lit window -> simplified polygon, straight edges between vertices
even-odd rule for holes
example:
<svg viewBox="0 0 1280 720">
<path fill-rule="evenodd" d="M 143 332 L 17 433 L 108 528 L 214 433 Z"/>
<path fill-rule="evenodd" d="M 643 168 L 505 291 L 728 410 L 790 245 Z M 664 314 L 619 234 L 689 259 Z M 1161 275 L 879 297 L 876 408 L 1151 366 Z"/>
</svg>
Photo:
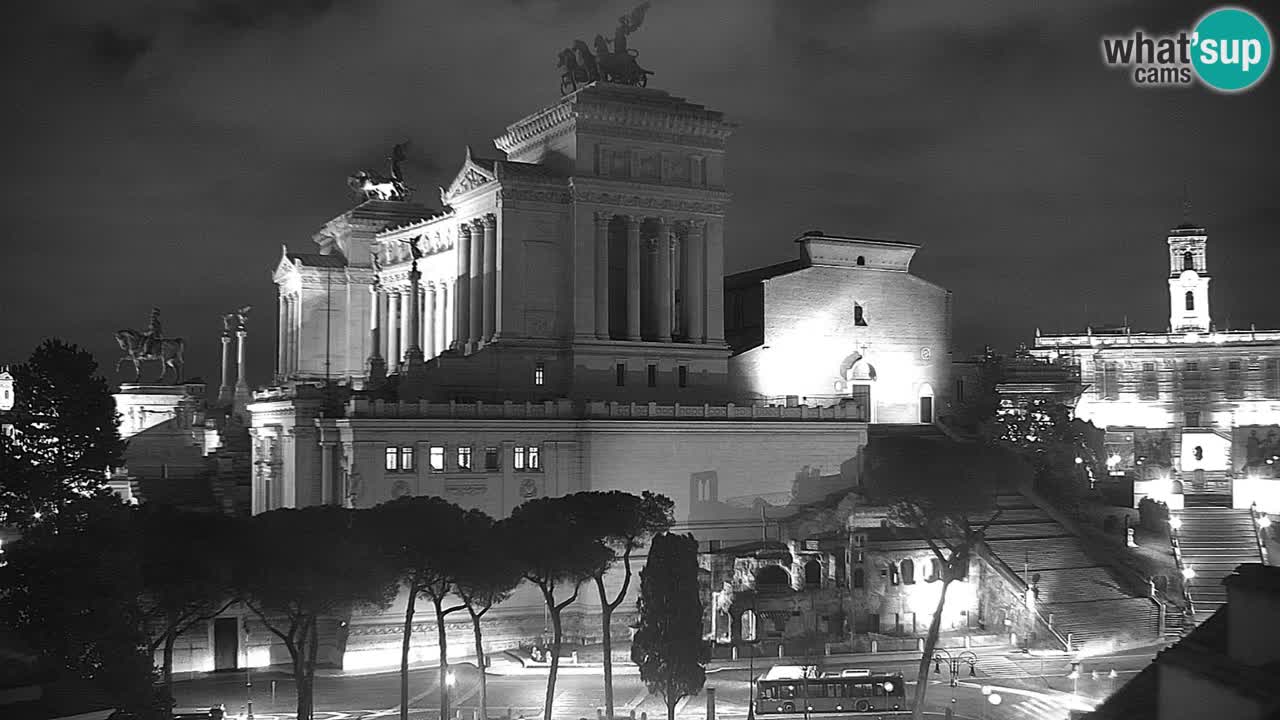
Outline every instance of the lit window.
<svg viewBox="0 0 1280 720">
<path fill-rule="evenodd" d="M 521 470 L 525 469 L 526 455 L 526 448 L 523 446 L 516 446 L 513 451 L 513 469 L 517 470 Z"/>
<path fill-rule="evenodd" d="M 459 470 L 471 470 L 472 466 L 472 447 L 459 447 L 457 450 L 457 462 Z"/>
<path fill-rule="evenodd" d="M 497 447 L 485 447 L 485 470 L 499 470 L 499 451 Z"/>
<path fill-rule="evenodd" d="M 385 469 L 388 471 L 395 471 L 399 470 L 399 455 L 398 448 L 394 447 L 388 447 L 385 451 Z"/>
<path fill-rule="evenodd" d="M 513 469 L 520 470 L 534 471 L 540 469 L 539 446 L 516 446 L 513 450 Z"/>
<path fill-rule="evenodd" d="M 528 470 L 541 470 L 540 455 L 540 447 L 535 445 L 527 447 L 528 463 Z"/>
<path fill-rule="evenodd" d="M 657 366 L 653 364 L 649 364 L 647 367 L 647 381 L 648 387 L 656 387 L 657 381 Z"/>
<path fill-rule="evenodd" d="M 545 365 L 541 361 L 535 364 L 534 375 L 534 384 L 539 386 L 544 385 L 545 377 Z"/>
<path fill-rule="evenodd" d="M 432 472 L 443 472 L 445 469 L 445 448 L 442 446 L 432 446 L 429 451 L 429 456 L 430 468 Z"/>
<path fill-rule="evenodd" d="M 414 457 L 414 448 L 410 447 L 400 447 L 400 469 L 403 471 L 411 471 L 415 468 Z"/>
<path fill-rule="evenodd" d="M 682 388 L 687 387 L 687 374 L 688 369 L 687 366 L 682 365 L 678 367 L 678 386 Z"/>
</svg>

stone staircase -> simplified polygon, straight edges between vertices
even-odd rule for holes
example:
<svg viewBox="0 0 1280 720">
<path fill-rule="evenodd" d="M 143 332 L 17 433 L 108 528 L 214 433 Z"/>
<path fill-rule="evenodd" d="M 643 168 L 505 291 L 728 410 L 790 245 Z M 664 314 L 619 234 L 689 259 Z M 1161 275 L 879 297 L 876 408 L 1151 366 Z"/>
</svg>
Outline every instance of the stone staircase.
<svg viewBox="0 0 1280 720">
<path fill-rule="evenodd" d="M 1002 495 L 997 499 L 1003 512 L 987 532 L 987 545 L 1008 567 L 1036 587 L 1040 613 L 1064 639 L 1070 634 L 1074 652 L 1113 640 L 1154 639 L 1158 632 L 1158 608 L 1150 599 L 1133 596 L 1124 590 L 1105 564 L 1091 557 L 1084 544 L 1065 527 L 1021 495 Z"/>
<path fill-rule="evenodd" d="M 1186 507 L 1178 514 L 1182 522 L 1177 537 L 1182 566 L 1193 568 L 1195 575 L 1190 586 L 1197 624 L 1212 614 L 1226 602 L 1226 590 L 1221 581 L 1242 563 L 1261 563 L 1262 559 L 1257 540 L 1255 524 L 1249 509 L 1235 509 L 1228 507 Z"/>
</svg>

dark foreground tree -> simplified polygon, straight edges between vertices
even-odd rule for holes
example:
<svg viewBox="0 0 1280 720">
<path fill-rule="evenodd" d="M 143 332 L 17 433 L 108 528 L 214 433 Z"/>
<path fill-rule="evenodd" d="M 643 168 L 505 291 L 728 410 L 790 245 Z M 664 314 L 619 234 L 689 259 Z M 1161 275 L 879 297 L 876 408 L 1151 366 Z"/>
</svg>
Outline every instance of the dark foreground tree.
<svg viewBox="0 0 1280 720">
<path fill-rule="evenodd" d="M 611 629 L 613 614 L 626 597 L 632 577 L 631 557 L 650 538 L 669 529 L 673 523 L 673 501 L 665 496 L 646 491 L 639 496 L 619 491 L 578 493 L 572 496 L 580 505 L 579 514 L 594 526 L 593 533 L 602 539 L 610 553 L 608 562 L 596 570 L 593 577 L 598 592 L 601 609 L 606 718 L 614 718 Z M 604 578 L 620 561 L 623 572 L 622 583 L 611 599 Z"/>
<path fill-rule="evenodd" d="M 69 501 L 48 519 L 27 530 L 21 539 L 5 547 L 6 564 L 0 567 L 0 609 L 27 646 L 35 649 L 42 665 L 57 672 L 60 681 L 76 688 L 79 695 L 95 694 L 105 701 L 144 718 L 157 717 L 167 709 L 167 696 L 156 688 L 152 653 L 149 649 L 145 614 L 140 603 L 144 590 L 141 568 L 142 540 L 134 510 L 110 495 Z"/>
<path fill-rule="evenodd" d="M 13 366 L 15 405 L 10 415 L 14 436 L 0 436 L 0 471 L 4 471 L 4 481 L 0 483 L 0 523 L 25 528 L 56 513 L 74 500 L 107 493 L 105 470 L 120 466 L 125 445 L 119 436 L 115 403 L 106 380 L 97 374 L 98 366 L 90 353 L 55 339 L 43 342 L 24 364 Z"/>
<path fill-rule="evenodd" d="M 467 514 L 463 536 L 468 547 L 467 560 L 459 569 L 456 579 L 456 592 L 463 601 L 471 618 L 477 662 L 480 673 L 480 718 L 488 719 L 486 663 L 482 634 L 481 620 L 492 607 L 506 600 L 523 579 L 523 574 L 511 551 L 513 540 L 507 537 L 507 528 L 503 522 L 495 523 L 489 516 L 477 512 Z"/>
<path fill-rule="evenodd" d="M 269 631 L 281 639 L 289 653 L 297 691 L 296 720 L 312 720 L 314 680 L 318 660 L 320 624 L 345 621 L 356 607 L 388 608 L 397 588 L 395 569 L 385 562 L 377 544 L 363 531 L 367 523 L 355 521 L 357 511 L 334 506 L 314 506 L 301 509 L 280 509 L 258 515 L 249 520 L 247 536 L 249 541 L 239 583 L 242 598 Z"/>
<path fill-rule="evenodd" d="M 229 551 L 228 542 L 240 536 L 238 519 L 219 514 L 181 512 L 170 508 L 144 508 L 137 512 L 143 537 L 142 562 L 142 577 L 145 589 L 142 599 L 150 626 L 159 631 L 152 633 L 149 649 L 153 656 L 157 649 L 162 649 L 161 673 L 166 689 L 172 694 L 173 653 L 177 638 L 198 623 L 208 622 L 236 602 L 233 577 L 235 553 Z"/>
<path fill-rule="evenodd" d="M 709 660 L 709 647 L 702 639 L 703 606 L 700 593 L 697 543 L 692 535 L 676 535 L 664 533 L 653 538 L 645 567 L 640 571 L 639 625 L 632 642 L 631 655 L 649 692 L 660 693 L 666 703 L 668 720 L 674 720 L 676 705 L 684 698 L 698 693 L 706 681 L 705 665 Z"/>
<path fill-rule="evenodd" d="M 923 717 L 929 663 L 937 643 L 947 592 L 951 584 L 968 576 L 970 560 L 988 527 L 1001 514 L 995 498 L 1001 490 L 1014 490 L 1031 472 L 1017 455 L 1006 450 L 978 443 L 958 443 L 946 438 L 896 436 L 876 439 L 867 445 L 868 470 L 864 483 L 873 502 L 890 506 L 889 521 L 896 527 L 927 542 L 939 565 L 939 597 L 926 637 L 919 667 L 913 716 L 917 720 Z"/>
<path fill-rule="evenodd" d="M 455 578 L 460 567 L 471 562 L 465 529 L 469 512 L 439 497 L 402 497 L 377 506 L 364 516 L 407 595 L 401 655 L 401 718 L 407 720 L 409 708 L 408 665 L 413 623 L 418 596 L 424 596 L 432 601 L 437 625 L 441 717 L 449 717 L 447 637 L 445 626 L 445 616 L 466 606 L 460 604 L 445 608 L 447 599 L 454 589 Z"/>
<path fill-rule="evenodd" d="M 549 670 L 544 706 L 544 720 L 552 720 L 554 692 L 562 646 L 562 611 L 578 598 L 582 584 L 591 578 L 608 560 L 611 554 L 595 533 L 595 528 L 574 512 L 580 505 L 567 496 L 556 498 L 538 498 L 518 506 L 504 524 L 508 528 L 512 554 L 526 579 L 538 587 L 548 610 L 553 632 L 551 665 Z M 558 598 L 557 593 L 571 588 L 568 597 Z"/>
</svg>

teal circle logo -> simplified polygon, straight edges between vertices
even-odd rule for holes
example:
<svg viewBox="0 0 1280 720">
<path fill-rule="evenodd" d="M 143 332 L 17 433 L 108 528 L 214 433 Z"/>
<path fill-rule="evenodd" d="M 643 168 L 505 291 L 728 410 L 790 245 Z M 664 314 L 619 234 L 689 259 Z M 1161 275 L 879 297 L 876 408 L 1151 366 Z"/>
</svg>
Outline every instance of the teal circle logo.
<svg viewBox="0 0 1280 720">
<path fill-rule="evenodd" d="M 1266 75 L 1272 60 L 1272 39 L 1266 24 L 1250 11 L 1234 7 L 1222 7 L 1214 10 L 1204 16 L 1194 28 L 1192 42 L 1192 63 L 1201 81 L 1213 89 L 1223 92 L 1239 92 L 1252 87 Z"/>
</svg>

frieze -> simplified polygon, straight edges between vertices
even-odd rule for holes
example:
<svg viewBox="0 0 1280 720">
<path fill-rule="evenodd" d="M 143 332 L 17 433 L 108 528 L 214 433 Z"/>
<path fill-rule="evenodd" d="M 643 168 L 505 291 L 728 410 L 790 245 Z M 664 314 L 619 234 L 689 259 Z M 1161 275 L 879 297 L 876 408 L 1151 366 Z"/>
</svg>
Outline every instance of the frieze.
<svg viewBox="0 0 1280 720">
<path fill-rule="evenodd" d="M 572 198 L 572 194 L 566 189 L 539 189 L 512 187 L 503 187 L 497 191 L 497 198 L 500 202 L 523 201 L 562 204 L 568 204 Z"/>
<path fill-rule="evenodd" d="M 586 123 L 580 121 L 578 125 L 579 132 L 606 136 L 611 139 L 653 142 L 684 147 L 689 149 L 712 150 L 724 150 L 726 144 L 724 139 L 646 129 L 611 126 L 606 124 Z"/>
<path fill-rule="evenodd" d="M 480 484 L 467 484 L 463 485 L 446 485 L 445 491 L 447 495 L 456 495 L 465 496 L 482 495 L 487 493 L 487 486 Z"/>
<path fill-rule="evenodd" d="M 455 185 L 451 188 L 450 197 L 455 196 L 459 194 L 467 192 L 487 183 L 493 180 L 485 176 L 473 169 L 468 169 Z"/>
<path fill-rule="evenodd" d="M 349 625 L 348 638 L 392 636 L 402 637 L 404 630 L 403 622 L 374 624 L 354 623 Z M 435 620 L 430 620 L 419 623 L 414 623 L 412 630 L 414 635 L 424 634 L 434 638 L 437 628 Z M 472 623 L 468 620 L 463 622 L 445 622 L 446 633 L 473 633 Z M 378 617 L 376 612 L 364 617 Z"/>
<path fill-rule="evenodd" d="M 667 211 L 721 215 L 724 213 L 724 204 L 678 199 L 584 190 L 575 188 L 573 192 L 574 199 L 579 202 L 625 207 L 632 207 Z"/>
</svg>

